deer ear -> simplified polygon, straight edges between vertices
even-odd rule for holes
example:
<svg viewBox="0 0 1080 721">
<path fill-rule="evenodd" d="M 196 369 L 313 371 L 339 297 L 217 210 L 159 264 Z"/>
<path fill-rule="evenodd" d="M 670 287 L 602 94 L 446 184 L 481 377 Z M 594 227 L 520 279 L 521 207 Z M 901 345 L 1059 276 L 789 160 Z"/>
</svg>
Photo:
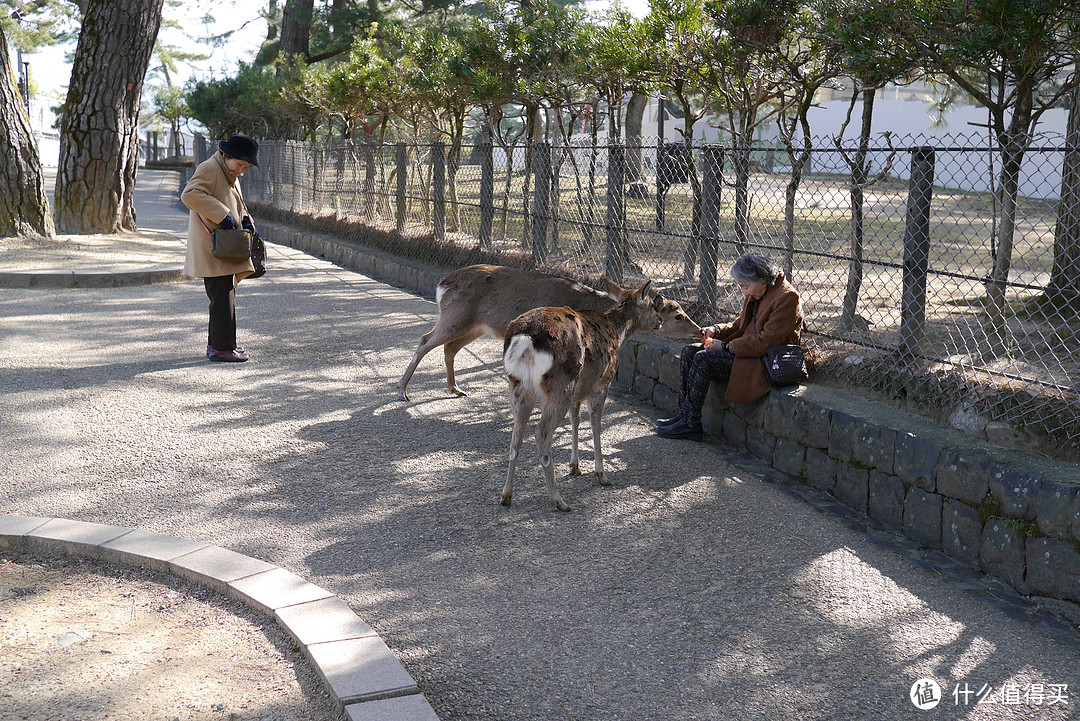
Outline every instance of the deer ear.
<svg viewBox="0 0 1080 721">
<path fill-rule="evenodd" d="M 618 300 L 624 291 L 618 285 L 605 276 L 603 279 L 606 293 L 614 299 Z"/>
<path fill-rule="evenodd" d="M 650 292 L 652 282 L 650 278 L 649 280 L 646 280 L 639 290 L 639 297 L 646 298 Z"/>
<path fill-rule="evenodd" d="M 653 298 L 652 302 L 652 306 L 653 310 L 659 313 L 663 310 L 666 301 L 661 295 L 657 293 Z"/>
</svg>

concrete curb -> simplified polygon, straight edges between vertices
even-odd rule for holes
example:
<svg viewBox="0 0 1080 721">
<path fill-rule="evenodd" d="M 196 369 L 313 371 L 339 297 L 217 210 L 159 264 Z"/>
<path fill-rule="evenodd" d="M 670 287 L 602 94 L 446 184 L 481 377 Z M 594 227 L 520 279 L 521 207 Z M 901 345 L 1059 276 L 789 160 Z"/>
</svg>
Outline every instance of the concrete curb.
<svg viewBox="0 0 1080 721">
<path fill-rule="evenodd" d="M 182 577 L 217 590 L 272 617 L 296 641 L 352 721 L 439 721 L 437 716 L 417 685 L 379 636 L 342 601 L 333 594 L 280 567 L 210 544 L 128 528 L 55 518 L 0 515 L 0 549 L 57 553 L 123 566 L 148 568 Z"/>
<path fill-rule="evenodd" d="M 179 281 L 185 278 L 180 265 L 155 268 L 107 271 L 99 270 L 58 270 L 8 271 L 0 272 L 0 288 L 100 288 L 130 286 Z"/>
</svg>

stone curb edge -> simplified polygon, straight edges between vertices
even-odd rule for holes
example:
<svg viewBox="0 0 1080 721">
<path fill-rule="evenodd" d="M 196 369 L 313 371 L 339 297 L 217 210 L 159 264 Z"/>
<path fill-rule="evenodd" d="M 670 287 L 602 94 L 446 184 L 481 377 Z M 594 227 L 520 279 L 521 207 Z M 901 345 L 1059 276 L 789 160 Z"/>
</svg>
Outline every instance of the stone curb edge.
<svg viewBox="0 0 1080 721">
<path fill-rule="evenodd" d="M 31 517 L 0 514 L 0 549 L 54 552 L 125 566 L 146 568 L 175 575 L 219 591 L 269 616 L 296 641 L 351 721 L 440 721 L 415 682 L 375 631 L 333 594 L 280 567 L 211 544 L 129 528 L 49 517 Z"/>
<path fill-rule="evenodd" d="M 0 288 L 100 288 L 130 286 L 179 281 L 185 278 L 181 266 L 168 266 L 164 267 L 130 270 L 56 270 L 6 271 L 0 272 Z"/>
</svg>

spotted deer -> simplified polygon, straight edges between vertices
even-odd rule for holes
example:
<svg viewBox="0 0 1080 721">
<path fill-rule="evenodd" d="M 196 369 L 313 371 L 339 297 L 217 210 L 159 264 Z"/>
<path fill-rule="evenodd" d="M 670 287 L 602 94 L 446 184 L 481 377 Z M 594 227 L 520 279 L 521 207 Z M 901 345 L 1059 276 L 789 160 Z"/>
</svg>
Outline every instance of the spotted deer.
<svg viewBox="0 0 1080 721">
<path fill-rule="evenodd" d="M 439 316 L 434 329 L 423 335 L 408 367 L 396 386 L 401 400 L 408 401 L 407 386 L 421 359 L 437 346 L 443 345 L 448 391 L 461 397 L 467 394 L 456 383 L 453 361 L 458 351 L 484 334 L 504 339 L 510 322 L 527 310 L 545 306 L 567 306 L 582 310 L 606 311 L 614 306 L 615 301 L 608 295 L 577 282 L 548 274 L 505 266 L 485 265 L 472 265 L 451 272 L 439 283 L 436 294 Z"/>
<path fill-rule="evenodd" d="M 535 433 L 539 455 L 550 499 L 559 510 L 570 511 L 557 489 L 551 452 L 553 436 L 569 410 L 572 429 L 571 475 L 580 475 L 578 441 L 581 404 L 587 400 L 589 404 L 594 456 L 594 468 L 599 484 L 610 485 L 604 470 L 600 439 L 602 414 L 622 345 L 631 334 L 640 330 L 656 330 L 668 337 L 699 336 L 700 328 L 684 314 L 678 303 L 664 299 L 650 289 L 651 281 L 647 281 L 637 290 L 623 290 L 610 281 L 605 281 L 616 306 L 604 312 L 573 309 L 569 307 L 543 307 L 528 311 L 511 322 L 506 331 L 503 359 L 508 378 L 513 425 L 507 477 L 501 497 L 501 504 L 510 507 L 516 463 L 526 427 L 534 408 L 539 405 L 542 413 Z"/>
</svg>

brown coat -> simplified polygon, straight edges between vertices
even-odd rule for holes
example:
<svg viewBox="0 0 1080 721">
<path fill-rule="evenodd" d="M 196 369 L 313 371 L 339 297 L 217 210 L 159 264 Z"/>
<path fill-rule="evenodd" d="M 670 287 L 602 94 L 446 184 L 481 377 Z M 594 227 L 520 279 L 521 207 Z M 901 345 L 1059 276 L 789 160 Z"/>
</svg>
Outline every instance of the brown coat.
<svg viewBox="0 0 1080 721">
<path fill-rule="evenodd" d="M 181 195 L 182 202 L 190 209 L 186 255 L 184 270 L 185 275 L 202 278 L 234 275 L 234 284 L 253 273 L 254 269 L 250 259 L 239 262 L 222 261 L 214 257 L 211 251 L 210 229 L 217 227 L 230 212 L 238 228 L 245 213 L 236 174 L 230 172 L 225 165 L 223 154 L 219 151 L 198 166 Z"/>
<path fill-rule="evenodd" d="M 794 345 L 800 342 L 803 319 L 799 295 L 780 273 L 777 283 L 768 288 L 758 307 L 756 315 L 751 320 L 749 299 L 744 303 L 740 316 L 734 322 L 713 326 L 714 337 L 728 343 L 728 349 L 736 355 L 725 397 L 728 402 L 751 404 L 772 390 L 760 361 L 769 347 L 777 345 Z"/>
</svg>

